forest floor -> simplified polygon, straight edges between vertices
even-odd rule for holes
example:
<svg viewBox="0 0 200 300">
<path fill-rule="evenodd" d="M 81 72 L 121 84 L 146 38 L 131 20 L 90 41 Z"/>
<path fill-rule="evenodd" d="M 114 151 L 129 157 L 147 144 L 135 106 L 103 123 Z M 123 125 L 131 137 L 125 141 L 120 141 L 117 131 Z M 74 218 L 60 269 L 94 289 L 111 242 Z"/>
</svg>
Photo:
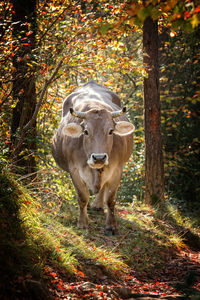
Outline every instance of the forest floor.
<svg viewBox="0 0 200 300">
<path fill-rule="evenodd" d="M 4 173 L 0 178 L 1 189 L 0 194 L 0 245 L 0 298 L 4 300 L 30 300 L 67 299 L 144 299 L 183 299 L 200 300 L 200 240 L 199 215 L 192 219 L 190 215 L 181 213 L 177 208 L 167 203 L 163 206 L 152 207 L 139 203 L 132 205 L 118 205 L 116 209 L 116 215 L 118 226 L 118 235 L 107 236 L 104 232 L 105 213 L 89 210 L 89 231 L 82 231 L 77 228 L 78 206 L 66 201 L 44 203 L 44 199 L 36 198 L 14 180 L 10 174 L 7 178 Z"/>
<path fill-rule="evenodd" d="M 133 268 L 129 268 L 129 272 L 125 275 L 114 278 L 103 272 L 101 267 L 94 265 L 89 261 L 84 263 L 88 270 L 88 276 L 82 275 L 73 277 L 69 280 L 65 280 L 59 270 L 46 267 L 46 272 L 50 279 L 49 289 L 56 299 L 100 299 L 104 300 L 109 299 L 140 299 L 144 300 L 157 299 L 192 299 L 196 300 L 200 299 L 200 253 L 188 249 L 174 253 L 172 257 L 168 257 L 168 261 L 164 269 L 160 270 L 152 270 L 150 274 L 143 272 L 135 272 Z"/>
<path fill-rule="evenodd" d="M 103 227 L 102 218 L 105 222 L 105 214 L 89 210 L 89 218 L 92 225 L 89 232 L 76 231 L 83 238 L 80 243 L 83 248 L 83 252 L 75 251 L 79 262 L 79 266 L 75 276 L 66 278 L 62 269 L 53 268 L 47 265 L 45 268 L 46 275 L 50 281 L 49 288 L 56 299 L 141 299 L 145 300 L 150 299 L 187 299 L 200 300 L 200 246 L 198 235 L 178 224 L 176 218 L 176 227 L 169 216 L 169 212 L 164 216 L 162 209 L 159 212 L 149 207 L 130 207 L 117 206 L 117 217 L 119 225 L 119 233 L 115 236 L 105 236 Z M 114 261 L 115 258 L 109 257 L 108 249 L 111 249 L 113 253 L 117 254 L 118 261 Z M 87 248 L 91 251 L 97 251 L 97 256 L 90 255 L 85 248 Z M 103 253 L 103 257 L 98 257 L 101 253 L 100 249 L 107 249 Z M 106 264 L 101 262 L 108 260 Z"/>
</svg>

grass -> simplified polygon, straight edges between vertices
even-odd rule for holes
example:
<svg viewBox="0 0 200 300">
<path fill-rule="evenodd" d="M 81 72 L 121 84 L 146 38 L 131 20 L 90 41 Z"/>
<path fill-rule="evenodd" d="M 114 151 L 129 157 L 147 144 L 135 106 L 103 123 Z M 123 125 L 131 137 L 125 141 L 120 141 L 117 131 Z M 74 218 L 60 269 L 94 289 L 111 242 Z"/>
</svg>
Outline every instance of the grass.
<svg viewBox="0 0 200 300">
<path fill-rule="evenodd" d="M 23 184 L 15 180 L 13 175 L 3 172 L 0 178 L 1 188 L 0 221 L 2 229 L 0 234 L 1 246 L 0 255 L 2 260 L 1 277 L 2 282 L 9 282 L 4 291 L 15 292 L 17 283 L 21 283 L 20 287 L 22 291 L 23 282 L 28 278 L 33 278 L 37 280 L 45 279 L 45 268 L 49 267 L 63 273 L 68 278 L 72 276 L 83 276 L 94 277 L 100 270 L 100 275 L 107 274 L 113 278 L 129 271 L 130 266 L 137 272 L 150 273 L 154 270 L 163 268 L 166 262 L 167 257 L 177 249 L 186 247 L 185 240 L 185 234 L 189 232 L 194 235 L 198 233 L 198 229 L 194 229 L 188 218 L 184 219 L 176 208 L 168 203 L 162 207 L 153 208 L 136 202 L 134 206 L 126 204 L 126 206 L 118 205 L 116 211 L 119 233 L 118 235 L 109 237 L 104 235 L 105 214 L 89 211 L 89 231 L 85 232 L 78 229 L 76 224 L 78 216 L 77 203 L 73 201 L 75 196 L 73 190 L 63 192 L 63 184 L 59 188 L 59 184 L 48 187 L 48 194 L 46 190 L 46 182 L 43 187 L 39 186 L 40 194 L 36 193 L 38 188 L 32 189 L 30 183 L 26 189 Z M 70 186 L 68 179 L 66 179 L 68 188 Z"/>
</svg>

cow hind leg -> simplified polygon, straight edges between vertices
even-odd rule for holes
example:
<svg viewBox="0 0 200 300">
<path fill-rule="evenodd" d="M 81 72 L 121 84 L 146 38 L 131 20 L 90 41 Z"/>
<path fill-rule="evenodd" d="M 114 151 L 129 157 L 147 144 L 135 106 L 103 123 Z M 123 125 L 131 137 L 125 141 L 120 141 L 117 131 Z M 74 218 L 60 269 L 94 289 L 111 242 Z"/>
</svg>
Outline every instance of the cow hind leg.
<svg viewBox="0 0 200 300">
<path fill-rule="evenodd" d="M 105 188 L 104 186 L 96 196 L 94 201 L 92 205 L 92 208 L 95 210 L 104 212 L 104 200 Z"/>
</svg>

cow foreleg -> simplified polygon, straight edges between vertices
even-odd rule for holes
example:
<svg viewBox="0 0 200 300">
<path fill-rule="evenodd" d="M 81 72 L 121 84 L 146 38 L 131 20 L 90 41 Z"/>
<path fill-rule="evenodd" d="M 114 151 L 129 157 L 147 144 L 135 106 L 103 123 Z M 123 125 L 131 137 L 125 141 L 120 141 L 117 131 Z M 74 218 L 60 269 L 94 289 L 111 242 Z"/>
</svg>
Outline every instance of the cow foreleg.
<svg viewBox="0 0 200 300">
<path fill-rule="evenodd" d="M 117 226 L 115 218 L 115 205 L 116 191 L 110 191 L 108 192 L 107 205 L 107 210 L 106 225 L 105 234 L 108 235 L 113 235 L 117 233 Z"/>
<path fill-rule="evenodd" d="M 88 221 L 87 212 L 87 208 L 89 197 L 85 197 L 87 196 L 81 192 L 81 194 L 79 191 L 78 196 L 79 210 L 79 214 L 78 227 L 82 229 L 87 229 L 88 227 Z"/>
<path fill-rule="evenodd" d="M 88 227 L 87 207 L 89 200 L 89 192 L 86 185 L 82 180 L 79 175 L 78 171 L 77 170 L 72 173 L 71 172 L 72 179 L 78 195 L 79 210 L 79 214 L 78 227 L 82 229 L 87 229 Z"/>
</svg>

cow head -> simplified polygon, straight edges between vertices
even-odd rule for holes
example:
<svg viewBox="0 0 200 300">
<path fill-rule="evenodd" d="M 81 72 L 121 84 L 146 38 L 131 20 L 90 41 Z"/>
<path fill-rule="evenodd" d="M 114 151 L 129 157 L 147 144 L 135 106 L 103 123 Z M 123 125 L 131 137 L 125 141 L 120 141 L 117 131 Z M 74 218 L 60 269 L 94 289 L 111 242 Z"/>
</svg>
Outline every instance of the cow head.
<svg viewBox="0 0 200 300">
<path fill-rule="evenodd" d="M 112 149 L 113 143 L 113 138 L 116 133 L 116 135 L 125 136 L 131 134 L 134 130 L 134 125 L 129 122 L 124 121 L 120 121 L 116 122 L 114 119 L 124 114 L 126 110 L 125 108 L 119 111 L 111 112 L 104 109 L 92 109 L 86 112 L 82 112 L 76 111 L 71 108 L 70 113 L 75 117 L 82 119 L 82 121 L 80 124 L 76 123 L 70 123 L 65 126 L 63 130 L 66 135 L 74 138 L 78 138 L 83 134 L 83 144 L 84 150 L 88 159 L 87 162 L 91 168 L 100 169 L 109 164 L 109 157 Z"/>
</svg>

